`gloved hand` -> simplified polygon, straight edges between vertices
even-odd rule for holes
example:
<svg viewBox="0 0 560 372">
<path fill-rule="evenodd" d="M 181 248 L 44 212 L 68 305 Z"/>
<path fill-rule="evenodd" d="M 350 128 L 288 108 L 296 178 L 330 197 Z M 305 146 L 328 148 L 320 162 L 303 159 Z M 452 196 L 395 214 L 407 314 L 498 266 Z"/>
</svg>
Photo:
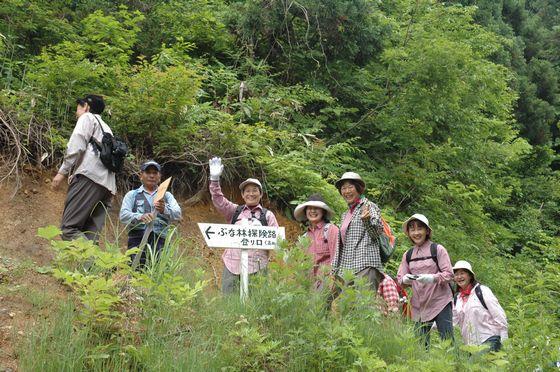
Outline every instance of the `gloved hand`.
<svg viewBox="0 0 560 372">
<path fill-rule="evenodd" d="M 402 284 L 411 285 L 412 283 L 415 279 L 415 275 L 409 274 L 405 274 L 402 281 L 404 283 Z"/>
<path fill-rule="evenodd" d="M 435 275 L 431 274 L 421 274 L 416 280 L 422 283 L 426 284 L 430 284 L 435 282 L 436 280 Z"/>
<path fill-rule="evenodd" d="M 221 158 L 217 157 L 213 157 L 213 158 L 209 160 L 209 164 L 210 178 L 211 181 L 219 181 L 221 175 L 223 171 L 223 166 L 221 162 Z"/>
</svg>

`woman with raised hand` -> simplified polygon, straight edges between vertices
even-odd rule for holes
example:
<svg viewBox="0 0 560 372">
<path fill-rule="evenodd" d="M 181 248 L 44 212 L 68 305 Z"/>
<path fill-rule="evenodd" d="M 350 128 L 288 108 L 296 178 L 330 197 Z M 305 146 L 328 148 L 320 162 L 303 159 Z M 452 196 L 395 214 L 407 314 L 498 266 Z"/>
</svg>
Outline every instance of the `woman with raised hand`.
<svg viewBox="0 0 560 372">
<path fill-rule="evenodd" d="M 239 205 L 228 200 L 222 193 L 219 180 L 224 168 L 220 157 L 214 157 L 209 161 L 210 181 L 209 187 L 213 204 L 217 211 L 223 215 L 229 223 L 242 225 L 265 226 L 278 227 L 278 223 L 274 214 L 265 208 L 260 204 L 263 194 L 262 186 L 258 179 L 249 178 L 242 182 L 239 186 L 240 191 L 245 204 Z M 222 256 L 224 267 L 222 277 L 222 293 L 233 293 L 239 285 L 240 277 L 241 250 L 237 249 L 226 249 Z M 253 274 L 265 270 L 268 264 L 269 250 L 249 250 L 249 274 Z"/>
<path fill-rule="evenodd" d="M 455 295 L 455 305 L 453 311 L 453 323 L 460 328 L 464 343 L 468 345 L 483 345 L 488 347 L 488 351 L 498 351 L 501 347 L 501 341 L 508 338 L 508 325 L 505 312 L 499 303 L 496 297 L 489 288 L 477 282 L 470 263 L 466 261 L 462 260 L 456 262 L 452 269 L 454 273 L 454 279 L 458 286 L 459 291 Z"/>
<path fill-rule="evenodd" d="M 431 241 L 432 230 L 426 217 L 421 214 L 414 214 L 403 223 L 403 231 L 410 239 L 414 246 L 403 254 L 397 277 L 397 282 L 403 286 L 411 286 L 414 292 L 411 299 L 412 313 L 412 319 L 417 322 L 419 334 L 424 338 L 425 346 L 429 348 L 429 332 L 435 322 L 442 339 L 453 339 L 453 326 L 452 301 L 453 297 L 450 283 L 453 277 L 451 263 L 448 253 L 444 247 Z"/>
<path fill-rule="evenodd" d="M 333 215 L 332 209 L 327 205 L 319 194 L 315 194 L 310 196 L 306 202 L 299 205 L 295 208 L 294 215 L 295 219 L 306 224 L 306 229 L 305 236 L 310 238 L 311 243 L 308 249 L 308 253 L 312 256 L 314 265 L 312 273 L 314 277 L 318 277 L 322 267 L 328 267 L 328 271 L 330 271 L 332 259 L 335 253 L 338 237 L 339 229 L 335 224 L 329 223 Z M 315 284 L 315 289 L 321 289 L 323 282 L 319 277 Z"/>
</svg>

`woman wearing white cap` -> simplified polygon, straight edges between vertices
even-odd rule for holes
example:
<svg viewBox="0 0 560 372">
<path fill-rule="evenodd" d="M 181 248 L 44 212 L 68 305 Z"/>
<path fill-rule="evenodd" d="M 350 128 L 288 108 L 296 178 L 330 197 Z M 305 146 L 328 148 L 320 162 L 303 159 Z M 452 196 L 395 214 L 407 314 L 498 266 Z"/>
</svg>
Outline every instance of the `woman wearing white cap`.
<svg viewBox="0 0 560 372">
<path fill-rule="evenodd" d="M 334 224 L 330 223 L 330 219 L 332 219 L 333 213 L 332 209 L 326 204 L 320 195 L 316 194 L 310 196 L 306 202 L 299 205 L 295 208 L 294 215 L 295 219 L 299 221 L 307 224 L 306 236 L 310 238 L 311 244 L 308 249 L 308 253 L 313 257 L 313 275 L 318 276 L 321 266 L 326 266 L 330 268 L 332 259 L 335 252 L 338 238 L 339 228 Z M 316 287 L 320 288 L 322 282 L 320 280 L 316 283 Z"/>
<path fill-rule="evenodd" d="M 453 323 L 460 327 L 463 340 L 466 345 L 483 345 L 488 346 L 489 351 L 498 351 L 501 347 L 501 341 L 508 338 L 508 327 L 506 315 L 495 296 L 489 288 L 478 283 L 475 279 L 475 275 L 469 262 L 461 260 L 456 263 L 453 267 L 454 279 L 460 289 L 455 298 L 455 306 L 453 310 Z"/>
<path fill-rule="evenodd" d="M 431 241 L 432 230 L 426 217 L 421 214 L 414 214 L 403 223 L 403 231 L 415 246 L 403 254 L 397 277 L 398 282 L 404 286 L 411 286 L 413 290 L 411 302 L 412 310 L 412 319 L 418 323 L 418 331 L 424 339 L 425 345 L 429 347 L 429 332 L 434 322 L 437 326 L 441 339 L 453 339 L 452 306 L 453 297 L 450 285 L 453 276 L 451 262 L 448 253 L 444 247 Z"/>
<path fill-rule="evenodd" d="M 372 291 L 377 292 L 379 285 L 384 278 L 383 273 L 383 265 L 381 260 L 379 243 L 378 239 L 383 230 L 381 219 L 381 212 L 378 206 L 362 195 L 365 189 L 365 184 L 360 175 L 354 172 L 345 172 L 335 185 L 348 205 L 349 209 L 343 213 L 340 231 L 340 243 L 333 259 L 333 272 L 335 276 L 340 274 L 341 270 L 350 270 L 357 276 L 365 278 Z M 337 297 L 338 293 L 334 293 L 333 297 Z"/>
<path fill-rule="evenodd" d="M 225 217 L 228 222 L 232 224 L 269 226 L 278 227 L 278 223 L 274 214 L 265 208 L 260 204 L 263 194 L 262 186 L 258 179 L 249 178 L 240 184 L 239 187 L 245 204 L 241 205 L 236 204 L 228 200 L 222 193 L 219 181 L 221 175 L 223 171 L 223 166 L 219 157 L 214 157 L 209 161 L 210 179 L 210 183 L 209 187 L 213 204 L 218 211 Z M 222 293 L 233 293 L 239 285 L 241 252 L 237 249 L 226 249 L 222 255 L 222 259 L 224 263 L 224 268 L 222 276 Z M 249 250 L 249 275 L 266 269 L 268 262 L 269 250 Z"/>
</svg>

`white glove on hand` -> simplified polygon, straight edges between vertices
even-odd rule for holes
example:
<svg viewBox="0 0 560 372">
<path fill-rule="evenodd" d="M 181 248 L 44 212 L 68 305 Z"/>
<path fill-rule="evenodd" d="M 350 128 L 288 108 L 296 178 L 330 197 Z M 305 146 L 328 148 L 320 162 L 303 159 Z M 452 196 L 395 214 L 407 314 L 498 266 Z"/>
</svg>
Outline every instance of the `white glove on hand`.
<svg viewBox="0 0 560 372">
<path fill-rule="evenodd" d="M 431 274 L 421 274 L 416 280 L 424 284 L 430 284 L 435 282 L 436 280 L 435 275 Z"/>
<path fill-rule="evenodd" d="M 219 181 L 221 175 L 223 171 L 223 166 L 221 162 L 221 158 L 217 157 L 213 157 L 213 158 L 209 160 L 209 164 L 210 178 L 211 181 Z"/>
<path fill-rule="evenodd" d="M 411 285 L 414 280 L 413 278 L 415 277 L 414 275 L 410 274 L 405 274 L 402 281 L 404 283 L 402 284 Z"/>
</svg>

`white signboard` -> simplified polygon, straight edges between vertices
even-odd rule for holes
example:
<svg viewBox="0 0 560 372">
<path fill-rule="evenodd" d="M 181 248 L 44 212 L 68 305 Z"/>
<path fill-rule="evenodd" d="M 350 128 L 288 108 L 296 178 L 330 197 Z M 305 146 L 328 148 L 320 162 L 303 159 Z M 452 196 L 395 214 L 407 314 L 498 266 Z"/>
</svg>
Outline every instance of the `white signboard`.
<svg viewBox="0 0 560 372">
<path fill-rule="evenodd" d="M 260 226 L 242 225 L 220 224 L 202 223 L 198 223 L 199 227 L 207 245 L 214 248 L 247 249 L 257 249 L 270 250 L 275 249 L 280 239 L 285 239 L 285 227 L 279 227 Z"/>
<path fill-rule="evenodd" d="M 243 302 L 248 296 L 249 291 L 248 284 L 249 280 L 248 267 L 248 253 L 250 249 L 267 250 L 271 250 L 277 247 L 279 240 L 285 239 L 285 227 L 279 227 L 258 226 L 246 225 L 218 224 L 202 223 L 197 223 L 208 247 L 217 248 L 241 249 L 240 272 L 240 295 Z"/>
</svg>

